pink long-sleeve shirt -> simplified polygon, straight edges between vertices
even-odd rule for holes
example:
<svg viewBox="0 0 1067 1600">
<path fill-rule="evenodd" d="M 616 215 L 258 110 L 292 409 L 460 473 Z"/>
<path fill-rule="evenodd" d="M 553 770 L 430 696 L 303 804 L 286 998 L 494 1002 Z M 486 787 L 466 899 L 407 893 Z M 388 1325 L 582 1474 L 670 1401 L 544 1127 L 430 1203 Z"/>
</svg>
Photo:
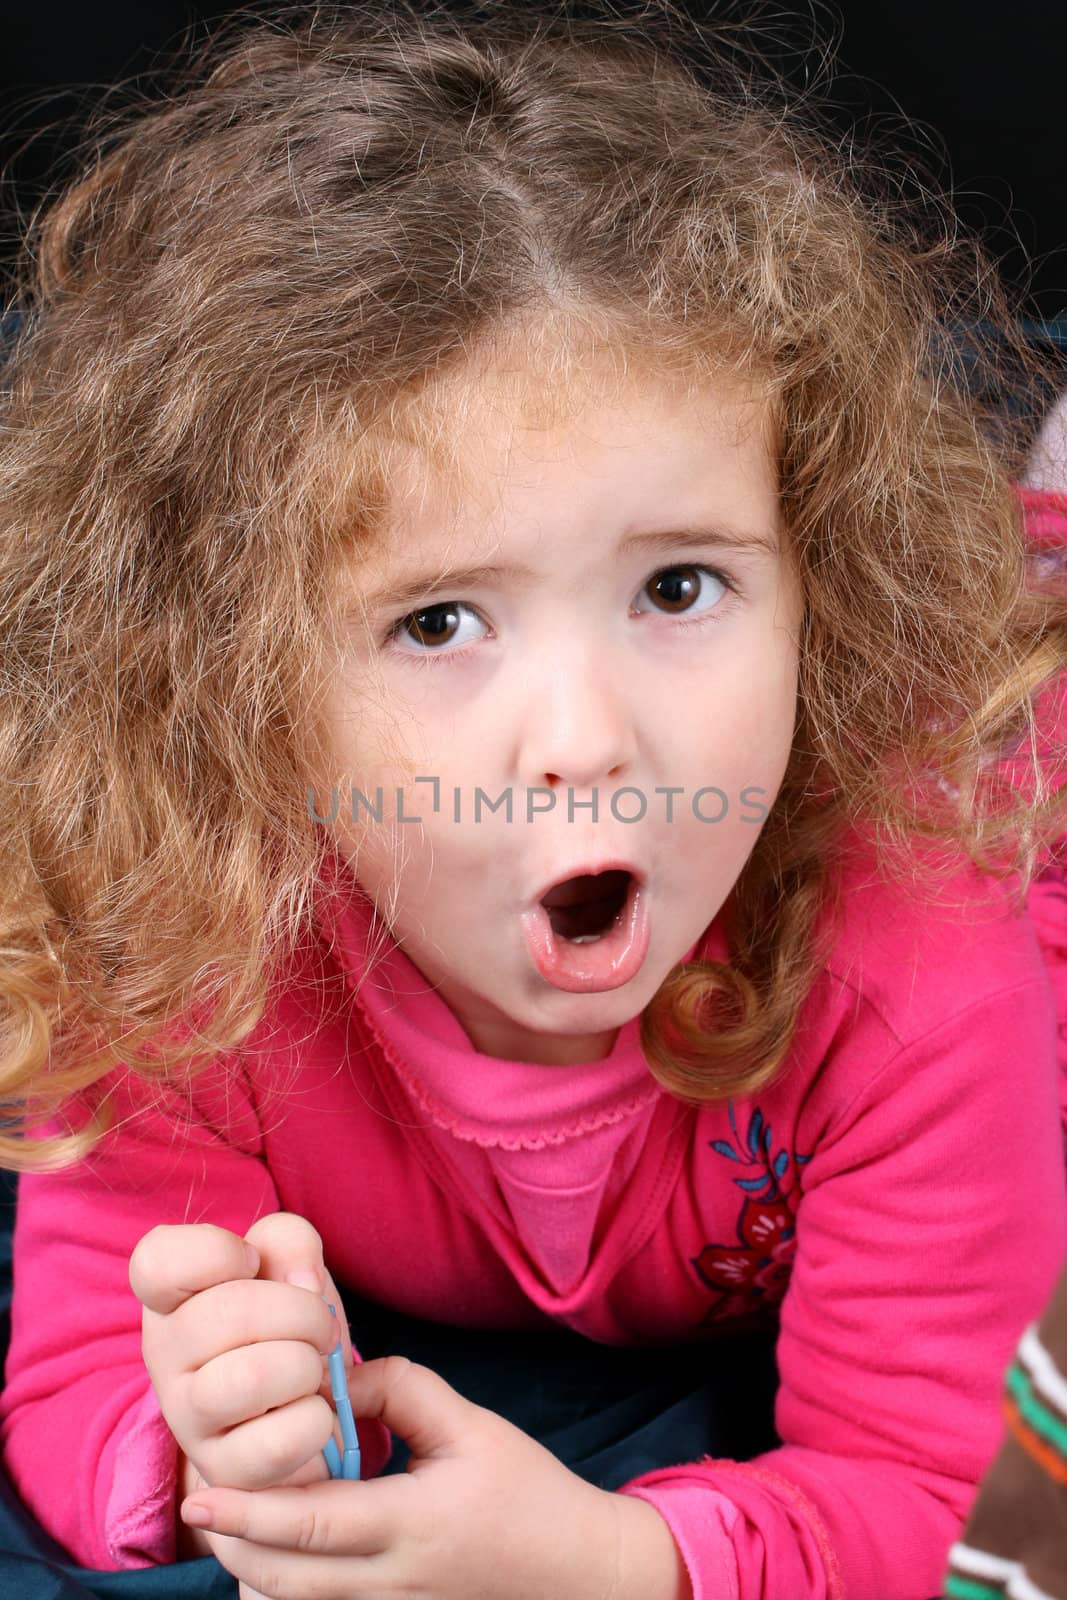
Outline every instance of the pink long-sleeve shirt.
<svg viewBox="0 0 1067 1600">
<path fill-rule="evenodd" d="M 119 1569 L 175 1558 L 175 1449 L 140 1358 L 140 1309 L 127 1284 L 132 1247 L 151 1225 L 208 1220 L 239 1232 L 279 1208 L 306 1216 L 321 1234 L 332 1275 L 367 1296 L 421 1317 L 501 1330 L 564 1324 L 593 1340 L 624 1344 L 703 1339 L 713 1363 L 716 1335 L 778 1315 L 778 1447 L 745 1464 L 706 1458 L 647 1473 L 619 1491 L 644 1497 L 668 1520 L 700 1600 L 924 1600 L 938 1592 L 947 1554 L 1000 1439 L 1000 1382 L 1023 1328 L 1043 1307 L 1067 1251 L 1067 1193 L 1061 1137 L 1057 1019 L 1067 1013 L 1067 916 L 1056 871 L 1031 890 L 1032 915 L 1012 913 L 1004 886 L 966 866 L 932 905 L 880 880 L 860 852 L 842 864 L 842 933 L 804 1008 L 786 1069 L 768 1089 L 698 1109 L 679 1102 L 653 1081 L 640 1051 L 637 1019 L 621 1029 L 608 1059 L 553 1068 L 484 1057 L 396 944 L 362 983 L 371 907 L 344 871 L 246 1047 L 197 1078 L 181 1115 L 177 1091 L 153 1098 L 130 1080 L 116 1080 L 117 1130 L 77 1169 L 22 1178 L 15 1239 L 13 1332 L 0 1420 L 5 1463 L 25 1503 L 83 1565 Z M 724 911 L 689 954 L 727 956 Z"/>
</svg>

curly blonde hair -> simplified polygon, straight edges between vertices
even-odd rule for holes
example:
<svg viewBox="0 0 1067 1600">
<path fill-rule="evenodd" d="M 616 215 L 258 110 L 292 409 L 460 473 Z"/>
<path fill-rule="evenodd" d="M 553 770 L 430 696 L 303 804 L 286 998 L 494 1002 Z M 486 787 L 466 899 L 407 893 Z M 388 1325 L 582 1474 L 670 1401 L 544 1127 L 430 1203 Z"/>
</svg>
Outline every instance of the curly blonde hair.
<svg viewBox="0 0 1067 1600">
<path fill-rule="evenodd" d="M 1041 382 L 991 269 L 927 195 L 911 205 L 750 64 L 736 38 L 656 0 L 629 17 L 491 3 L 464 19 L 412 0 L 364 3 L 222 30 L 171 95 L 104 129 L 82 174 L 35 218 L 24 251 L 18 334 L 6 359 L 0 461 L 0 633 L 5 689 L 2 706 L 0 1165 L 43 1169 L 83 1157 L 108 1125 L 106 1099 L 61 1137 L 31 1138 L 34 1126 L 123 1068 L 163 1085 L 240 1046 L 267 1009 L 270 984 L 311 925 L 326 842 L 306 803 L 306 780 L 326 747 L 320 692 L 341 569 L 373 545 L 387 507 L 389 434 L 439 410 L 449 384 L 514 330 L 552 330 L 561 393 L 592 345 L 696 384 L 730 363 L 760 377 L 777 419 L 783 522 L 805 592 L 795 747 L 781 791 L 731 896 L 731 962 L 679 966 L 644 1011 L 640 1036 L 652 1072 L 671 1092 L 696 1101 L 755 1090 L 780 1069 L 826 949 L 815 932 L 847 829 L 867 829 L 887 869 L 914 875 L 923 839 L 1025 886 L 1065 824 L 1037 755 L 1036 695 L 1067 661 L 1067 600 L 1032 583 L 1014 488 L 1027 442 L 1026 416 L 974 396 L 973 359 L 1007 355 L 1011 382 Z M 1004 782 L 997 758 L 1020 751 L 1028 783 Z M 927 851 L 922 882 L 932 884 L 941 867 Z M 958 331 L 983 327 L 968 355 Z"/>
</svg>

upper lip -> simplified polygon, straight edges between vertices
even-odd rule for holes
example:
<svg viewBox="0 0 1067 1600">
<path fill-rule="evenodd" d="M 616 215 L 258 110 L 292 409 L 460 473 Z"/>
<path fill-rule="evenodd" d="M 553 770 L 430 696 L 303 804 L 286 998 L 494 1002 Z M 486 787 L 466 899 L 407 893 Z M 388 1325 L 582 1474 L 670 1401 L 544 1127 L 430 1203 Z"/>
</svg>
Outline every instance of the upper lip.
<svg viewBox="0 0 1067 1600">
<path fill-rule="evenodd" d="M 537 891 L 533 898 L 534 902 L 539 903 L 553 889 L 573 878 L 600 874 L 611 871 L 621 871 L 629 873 L 641 888 L 646 880 L 646 873 L 634 863 L 620 858 L 613 858 L 599 862 L 577 864 L 564 871 L 557 874 Z"/>
</svg>

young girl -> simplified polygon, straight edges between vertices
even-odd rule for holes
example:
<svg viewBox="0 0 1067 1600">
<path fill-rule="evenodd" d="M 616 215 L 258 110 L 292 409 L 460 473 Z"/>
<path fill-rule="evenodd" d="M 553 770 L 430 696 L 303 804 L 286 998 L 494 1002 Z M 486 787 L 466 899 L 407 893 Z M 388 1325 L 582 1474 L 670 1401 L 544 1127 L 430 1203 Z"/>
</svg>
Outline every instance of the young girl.
<svg viewBox="0 0 1067 1600">
<path fill-rule="evenodd" d="M 1018 496 L 1026 428 L 968 396 L 960 326 L 1013 329 L 987 270 L 851 173 L 720 41 L 667 6 L 593 22 L 494 5 L 468 20 L 378 4 L 242 30 L 216 46 L 197 82 L 108 134 L 92 166 L 41 218 L 5 393 L 3 503 L 3 1161 L 20 1171 L 12 1339 L 0 1416 L 5 1465 L 24 1503 L 79 1563 L 120 1570 L 213 1551 L 248 1595 L 512 1600 L 928 1600 L 998 1441 L 1000 1376 L 1067 1251 L 1053 938 L 1041 944 L 1025 905 L 1063 827 L 1050 690 L 1067 658 L 1067 604 L 1028 564 Z M 370 1305 L 508 1340 L 564 1327 L 600 1346 L 645 1347 L 650 1370 L 694 1350 L 736 1384 L 736 1335 L 777 1337 L 776 1445 L 714 1455 L 716 1432 L 611 1489 L 592 1482 L 421 1362 L 353 1354 L 338 1284 Z M 330 1481 L 323 1452 L 336 1426 L 323 1359 L 341 1336 L 367 1482 Z M 390 1433 L 411 1450 L 407 1473 L 381 1473 Z"/>
</svg>

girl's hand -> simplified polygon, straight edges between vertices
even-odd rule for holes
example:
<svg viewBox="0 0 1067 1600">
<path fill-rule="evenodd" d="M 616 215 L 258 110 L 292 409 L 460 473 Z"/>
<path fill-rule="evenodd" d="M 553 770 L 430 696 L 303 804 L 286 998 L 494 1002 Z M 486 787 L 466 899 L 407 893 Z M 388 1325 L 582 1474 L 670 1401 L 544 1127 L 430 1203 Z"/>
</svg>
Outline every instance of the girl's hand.
<svg viewBox="0 0 1067 1600">
<path fill-rule="evenodd" d="M 223 1566 L 240 1581 L 242 1591 L 280 1600 L 383 1600 L 389 1596 L 437 1600 L 685 1600 L 692 1594 L 684 1566 L 667 1524 L 648 1502 L 594 1488 L 561 1464 L 551 1453 L 497 1414 L 466 1401 L 434 1372 L 396 1355 L 358 1365 L 349 1374 L 349 1391 L 355 1415 L 378 1418 L 409 1444 L 412 1453 L 406 1474 L 359 1482 L 333 1481 L 247 1493 L 221 1487 L 198 1491 L 183 1502 L 180 1513 L 190 1525 L 205 1526 L 196 1509 L 209 1512 L 211 1547 Z"/>
<path fill-rule="evenodd" d="M 163 1415 L 185 1456 L 205 1483 L 249 1488 L 329 1478 L 321 1450 L 336 1428 L 324 1358 L 341 1336 L 347 1366 L 354 1360 L 336 1289 L 324 1268 L 321 1241 L 313 1227 L 297 1215 L 278 1213 L 258 1220 L 244 1238 L 209 1224 L 155 1227 L 139 1241 L 130 1259 L 130 1284 L 143 1306 L 141 1347 Z M 321 1296 L 325 1292 L 340 1314 L 340 1328 Z"/>
</svg>

